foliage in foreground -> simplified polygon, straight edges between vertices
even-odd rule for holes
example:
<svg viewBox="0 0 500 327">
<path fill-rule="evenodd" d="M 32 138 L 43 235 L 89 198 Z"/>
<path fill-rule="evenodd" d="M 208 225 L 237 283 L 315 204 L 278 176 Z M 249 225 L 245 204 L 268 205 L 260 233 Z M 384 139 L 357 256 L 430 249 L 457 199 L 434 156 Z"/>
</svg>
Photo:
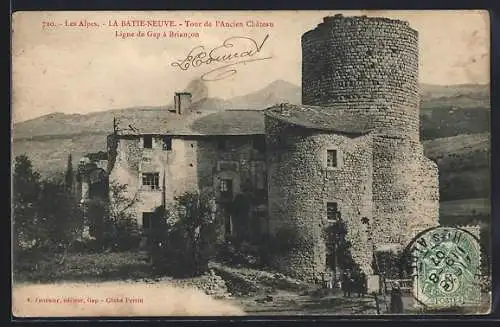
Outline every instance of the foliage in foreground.
<svg viewBox="0 0 500 327">
<path fill-rule="evenodd" d="M 64 269 L 65 259 L 72 253 L 116 251 L 137 250 L 141 235 L 131 209 L 138 200 L 136 196 L 129 196 L 126 185 L 111 184 L 110 189 L 113 198 L 93 199 L 84 207 L 80 202 L 74 187 L 74 178 L 71 157 L 68 157 L 68 167 L 65 173 L 49 179 L 42 179 L 39 173 L 34 169 L 30 160 L 25 154 L 15 158 L 13 173 L 13 238 L 14 270 L 15 274 L 47 273 L 47 275 L 57 274 L 59 270 Z M 84 233 L 86 224 L 90 225 L 90 234 L 95 237 L 88 239 Z M 42 269 L 48 261 L 52 265 L 49 270 Z"/>
<path fill-rule="evenodd" d="M 161 274 L 166 274 L 178 277 L 188 277 L 200 275 L 208 271 L 208 261 L 215 257 L 218 242 L 220 242 L 221 228 L 220 220 L 217 215 L 213 196 L 209 193 L 193 193 L 187 192 L 177 198 L 175 204 L 169 208 L 160 207 L 156 210 L 152 229 L 149 235 L 150 242 L 149 249 L 154 269 Z"/>
</svg>

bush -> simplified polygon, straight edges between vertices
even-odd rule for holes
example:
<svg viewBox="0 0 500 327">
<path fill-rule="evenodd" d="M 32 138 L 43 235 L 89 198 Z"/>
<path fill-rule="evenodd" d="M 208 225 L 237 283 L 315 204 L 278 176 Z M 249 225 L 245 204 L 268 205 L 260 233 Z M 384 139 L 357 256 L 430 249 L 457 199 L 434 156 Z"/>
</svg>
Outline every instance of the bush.
<svg viewBox="0 0 500 327">
<path fill-rule="evenodd" d="M 94 198 L 89 201 L 87 205 L 87 218 L 89 226 L 89 234 L 99 240 L 101 240 L 104 232 L 105 222 L 109 214 L 108 210 L 108 206 L 106 202 L 102 199 Z"/>
<path fill-rule="evenodd" d="M 121 251 L 138 250 L 142 235 L 141 230 L 136 220 L 135 215 L 132 209 L 139 200 L 137 194 L 132 196 L 128 193 L 126 184 L 120 184 L 111 182 L 110 187 L 111 197 L 102 199 L 96 198 L 90 200 L 87 205 L 87 217 L 91 236 L 95 237 L 96 242 L 91 245 L 97 250 L 116 251 Z"/>
<path fill-rule="evenodd" d="M 286 255 L 288 253 L 292 250 L 298 247 L 300 242 L 301 241 L 297 232 L 294 228 L 284 227 L 277 231 L 275 235 L 269 237 L 268 243 L 269 247 L 269 253 L 271 257 L 274 256 Z"/>
<path fill-rule="evenodd" d="M 190 277 L 200 275 L 208 271 L 208 262 L 216 255 L 218 236 L 220 228 L 220 220 L 216 217 L 215 203 L 211 194 L 206 192 L 201 194 L 187 192 L 176 199 L 175 205 L 171 208 L 159 208 L 155 211 L 154 220 L 156 225 L 153 231 L 149 236 L 150 240 L 149 249 L 155 270 L 161 274 L 167 274 L 177 277 Z"/>
<path fill-rule="evenodd" d="M 381 251 L 376 253 L 376 261 L 374 260 L 372 265 L 374 270 L 374 274 L 384 275 L 385 278 L 392 279 L 404 278 L 411 274 L 411 264 L 409 252 L 405 251 L 405 252 Z"/>
<path fill-rule="evenodd" d="M 222 244 L 217 252 L 217 257 L 219 261 L 232 265 L 240 266 L 239 265 L 252 267 L 256 267 L 261 265 L 261 247 L 257 246 L 245 241 L 240 241 L 236 238 L 230 238 L 226 243 Z"/>
<path fill-rule="evenodd" d="M 137 223 L 134 219 L 121 219 L 116 221 L 111 220 L 105 221 L 105 230 L 102 239 L 102 245 L 104 249 L 115 251 L 121 251 L 138 250 L 141 237 L 140 229 Z"/>
<path fill-rule="evenodd" d="M 52 253 L 64 252 L 70 249 L 76 240 L 81 236 L 83 229 L 82 211 L 78 203 L 77 197 L 71 191 L 71 166 L 68 166 L 66 177 L 62 173 L 51 178 L 42 180 L 39 173 L 33 169 L 31 162 L 26 155 L 16 157 L 13 181 L 14 186 L 13 193 L 14 257 L 24 257 L 23 251 L 32 255 L 39 254 L 43 252 Z M 68 164 L 71 165 L 71 159 Z"/>
</svg>

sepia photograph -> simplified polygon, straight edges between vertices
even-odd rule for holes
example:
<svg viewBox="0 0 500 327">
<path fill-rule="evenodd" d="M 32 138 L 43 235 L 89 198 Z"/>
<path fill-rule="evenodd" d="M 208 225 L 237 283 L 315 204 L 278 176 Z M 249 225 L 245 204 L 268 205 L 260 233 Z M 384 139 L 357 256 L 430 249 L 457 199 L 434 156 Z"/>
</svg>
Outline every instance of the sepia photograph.
<svg viewBox="0 0 500 327">
<path fill-rule="evenodd" d="M 489 12 L 480 10 L 268 11 L 22 11 L 12 14 L 12 114 L 11 118 L 12 232 L 12 313 L 16 318 L 54 317 L 285 316 L 310 315 L 485 315 L 491 312 L 491 282 L 490 23 Z"/>
</svg>

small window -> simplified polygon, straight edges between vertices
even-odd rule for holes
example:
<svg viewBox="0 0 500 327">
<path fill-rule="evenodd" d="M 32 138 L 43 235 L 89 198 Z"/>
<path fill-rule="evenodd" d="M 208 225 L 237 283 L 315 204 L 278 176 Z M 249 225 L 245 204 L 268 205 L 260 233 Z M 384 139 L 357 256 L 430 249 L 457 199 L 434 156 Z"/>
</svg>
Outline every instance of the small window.
<svg viewBox="0 0 500 327">
<path fill-rule="evenodd" d="M 154 190 L 158 190 L 159 188 L 159 173 L 143 173 L 142 176 L 142 184 L 144 189 Z"/>
<path fill-rule="evenodd" d="M 335 202 L 328 202 L 327 205 L 327 220 L 330 221 L 336 221 L 340 219 L 340 213 L 338 209 L 338 204 Z"/>
<path fill-rule="evenodd" d="M 220 184 L 220 191 L 221 197 L 226 198 L 232 198 L 233 189 L 232 180 L 230 179 L 221 179 Z"/>
<path fill-rule="evenodd" d="M 143 137 L 143 142 L 144 148 L 152 149 L 150 148 L 152 148 L 153 138 L 151 135 L 147 135 Z"/>
<path fill-rule="evenodd" d="M 338 167 L 338 159 L 337 150 L 327 150 L 327 167 L 330 168 L 334 168 Z"/>
<path fill-rule="evenodd" d="M 173 150 L 172 149 L 172 137 L 170 136 L 165 136 L 163 140 L 163 149 L 167 151 Z"/>
<path fill-rule="evenodd" d="M 153 213 L 151 212 L 143 212 L 142 215 L 142 224 L 143 228 L 151 228 L 152 226 L 153 217 Z"/>
</svg>

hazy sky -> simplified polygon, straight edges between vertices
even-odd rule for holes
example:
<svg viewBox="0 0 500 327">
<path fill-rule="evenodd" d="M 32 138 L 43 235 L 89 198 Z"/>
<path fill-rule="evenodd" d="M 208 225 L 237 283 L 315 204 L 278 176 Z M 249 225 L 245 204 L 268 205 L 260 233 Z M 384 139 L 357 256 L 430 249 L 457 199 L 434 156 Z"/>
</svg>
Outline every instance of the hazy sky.
<svg viewBox="0 0 500 327">
<path fill-rule="evenodd" d="M 238 66 L 238 73 L 226 79 L 206 83 L 210 97 L 228 98 L 249 93 L 262 88 L 274 80 L 280 79 L 301 85 L 301 35 L 321 22 L 324 16 L 341 13 L 337 11 L 225 12 L 199 12 L 180 11 L 174 12 L 35 12 L 17 13 L 13 18 L 13 120 L 18 122 L 54 112 L 75 113 L 88 113 L 102 110 L 135 106 L 164 105 L 172 102 L 173 92 L 183 90 L 190 81 L 217 67 L 217 64 L 182 71 L 170 65 L 175 61 L 184 58 L 194 46 L 203 45 L 208 49 L 215 47 L 231 36 L 248 36 L 259 42 L 269 33 L 269 38 L 262 48 L 262 53 L 271 59 Z M 411 27 L 419 31 L 420 55 L 420 79 L 422 83 L 443 84 L 489 83 L 489 52 L 490 42 L 489 17 L 486 11 L 377 11 L 357 12 L 341 12 L 345 15 L 357 15 L 382 16 L 409 21 Z M 116 19 L 120 24 L 123 19 L 175 20 L 178 24 L 187 20 L 196 21 L 217 20 L 245 22 L 249 20 L 274 23 L 272 28 L 226 28 L 218 27 L 204 28 L 114 27 L 108 26 L 108 21 Z M 120 32 L 153 31 L 190 31 L 199 33 L 199 38 L 155 38 L 149 37 L 124 39 L 116 37 L 115 30 Z M 98 22 L 102 26 L 97 28 L 69 27 L 59 26 L 42 28 L 42 22 L 53 22 L 58 24 L 81 19 Z"/>
</svg>

